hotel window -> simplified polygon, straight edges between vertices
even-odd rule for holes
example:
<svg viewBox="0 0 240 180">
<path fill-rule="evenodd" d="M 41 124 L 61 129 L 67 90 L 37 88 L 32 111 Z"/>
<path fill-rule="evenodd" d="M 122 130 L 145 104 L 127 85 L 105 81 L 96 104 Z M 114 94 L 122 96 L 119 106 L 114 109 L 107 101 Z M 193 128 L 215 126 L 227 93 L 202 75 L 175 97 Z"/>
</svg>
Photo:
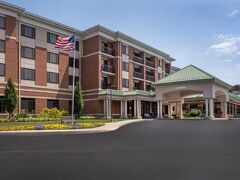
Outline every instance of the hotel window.
<svg viewBox="0 0 240 180">
<path fill-rule="evenodd" d="M 79 51 L 79 41 L 76 41 L 75 48 L 76 51 Z"/>
<path fill-rule="evenodd" d="M 129 80 L 124 78 L 122 80 L 122 87 L 128 88 L 129 86 Z"/>
<path fill-rule="evenodd" d="M 69 59 L 69 67 L 73 67 L 73 64 L 74 60 L 71 56 Z M 75 68 L 79 68 L 79 59 L 75 59 Z"/>
<path fill-rule="evenodd" d="M 34 81 L 35 79 L 35 70 L 33 69 L 21 68 L 21 79 L 24 80 L 30 80 Z"/>
<path fill-rule="evenodd" d="M 33 48 L 31 48 L 23 46 L 21 48 L 21 57 L 25 58 L 34 59 L 35 59 L 35 49 Z"/>
<path fill-rule="evenodd" d="M 129 64 L 126 62 L 122 62 L 122 70 L 125 71 L 129 71 Z"/>
<path fill-rule="evenodd" d="M 122 45 L 122 54 L 128 54 L 127 51 L 127 47 L 124 45 Z"/>
<path fill-rule="evenodd" d="M 21 35 L 27 37 L 34 39 L 35 39 L 35 28 L 25 25 L 21 25 Z"/>
<path fill-rule="evenodd" d="M 73 76 L 71 75 L 69 75 L 69 85 L 73 85 Z M 79 76 L 75 76 L 75 87 L 77 83 L 78 81 L 79 83 Z"/>
<path fill-rule="evenodd" d="M 158 79 L 161 79 L 161 73 L 158 73 Z"/>
<path fill-rule="evenodd" d="M 59 109 L 59 100 L 47 100 L 47 108 L 55 108 Z"/>
<path fill-rule="evenodd" d="M 146 91 L 148 91 L 152 90 L 151 85 L 147 84 L 146 87 Z"/>
<path fill-rule="evenodd" d="M 162 67 L 162 60 L 158 60 L 158 66 L 161 67 Z"/>
<path fill-rule="evenodd" d="M 134 82 L 134 88 L 132 89 L 136 90 L 140 90 L 140 83 L 138 83 Z"/>
<path fill-rule="evenodd" d="M 5 113 L 6 112 L 5 109 L 4 102 L 4 98 L 2 97 L 0 97 L 0 113 Z"/>
<path fill-rule="evenodd" d="M 0 40 L 0 52 L 3 52 L 4 54 L 5 50 L 5 41 L 4 40 Z"/>
<path fill-rule="evenodd" d="M 30 99 L 22 98 L 21 101 L 21 109 L 24 109 L 28 111 L 26 112 L 33 113 L 35 112 L 35 99 Z"/>
<path fill-rule="evenodd" d="M 58 35 L 48 32 L 47 35 L 47 42 L 53 44 L 55 44 L 57 39 Z"/>
<path fill-rule="evenodd" d="M 49 52 L 48 53 L 48 62 L 51 63 L 58 64 L 59 62 L 59 58 L 58 54 L 53 53 Z"/>
<path fill-rule="evenodd" d="M 5 76 L 5 64 L 1 64 L 0 62 L 0 76 Z"/>
<path fill-rule="evenodd" d="M 53 83 L 58 84 L 59 82 L 59 74 L 58 73 L 48 72 L 47 73 L 47 82 L 49 83 Z"/>
<path fill-rule="evenodd" d="M 6 22 L 5 17 L 0 16 L 0 29 L 5 29 L 6 27 Z"/>
</svg>

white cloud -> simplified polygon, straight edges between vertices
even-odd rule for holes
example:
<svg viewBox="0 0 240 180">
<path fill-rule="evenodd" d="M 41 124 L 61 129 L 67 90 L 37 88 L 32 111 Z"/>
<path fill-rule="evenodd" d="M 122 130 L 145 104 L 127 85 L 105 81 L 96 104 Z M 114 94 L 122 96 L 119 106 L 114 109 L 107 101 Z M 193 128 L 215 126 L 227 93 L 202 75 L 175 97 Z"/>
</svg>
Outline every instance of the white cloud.
<svg viewBox="0 0 240 180">
<path fill-rule="evenodd" d="M 235 9 L 230 12 L 228 14 L 229 17 L 235 17 L 239 15 L 240 14 L 240 10 L 236 9 Z"/>
<path fill-rule="evenodd" d="M 226 35 L 221 34 L 219 35 L 214 35 L 213 38 L 220 42 L 219 43 L 211 45 L 210 48 L 211 49 L 220 54 L 233 55 L 240 55 L 240 36 Z"/>
</svg>

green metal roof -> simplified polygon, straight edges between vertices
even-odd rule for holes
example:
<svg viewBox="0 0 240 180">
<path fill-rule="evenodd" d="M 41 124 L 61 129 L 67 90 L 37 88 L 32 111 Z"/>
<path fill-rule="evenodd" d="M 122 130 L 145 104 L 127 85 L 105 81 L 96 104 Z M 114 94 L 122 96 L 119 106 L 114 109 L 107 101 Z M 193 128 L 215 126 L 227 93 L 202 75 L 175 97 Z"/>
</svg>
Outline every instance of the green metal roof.
<svg viewBox="0 0 240 180">
<path fill-rule="evenodd" d="M 112 90 L 112 93 L 110 89 L 108 92 L 105 88 L 105 90 L 102 90 L 100 93 L 100 95 L 105 95 L 120 96 L 120 97 L 127 96 L 140 96 L 151 97 L 155 97 L 155 92 L 151 92 L 139 90 L 129 91 L 128 91 Z"/>
<path fill-rule="evenodd" d="M 229 99 L 233 101 L 236 101 L 240 103 L 240 95 L 238 95 L 233 93 L 229 93 Z"/>
<path fill-rule="evenodd" d="M 160 86 L 170 84 L 183 83 L 192 82 L 207 81 L 211 81 L 221 85 L 228 88 L 231 88 L 231 85 L 230 85 L 214 76 L 204 71 L 193 65 L 190 65 L 180 70 L 175 73 L 168 76 L 152 84 L 155 86 Z"/>
</svg>

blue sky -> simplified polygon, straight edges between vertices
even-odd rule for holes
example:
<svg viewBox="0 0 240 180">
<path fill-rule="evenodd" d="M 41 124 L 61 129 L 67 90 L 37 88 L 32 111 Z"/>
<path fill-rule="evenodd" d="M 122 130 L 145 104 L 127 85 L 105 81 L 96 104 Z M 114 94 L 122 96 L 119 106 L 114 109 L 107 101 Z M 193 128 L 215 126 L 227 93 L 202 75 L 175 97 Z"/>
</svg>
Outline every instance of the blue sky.
<svg viewBox="0 0 240 180">
<path fill-rule="evenodd" d="M 7 0 L 7 2 L 26 8 L 27 11 L 40 15 L 77 28 L 83 30 L 95 25 L 100 24 L 114 30 L 122 32 L 159 49 L 169 54 L 176 59 L 173 65 L 183 68 L 189 64 L 193 64 L 231 84 L 240 84 L 240 0 L 143 0 L 67 0 L 43 0 L 39 1 L 27 0 Z"/>
</svg>

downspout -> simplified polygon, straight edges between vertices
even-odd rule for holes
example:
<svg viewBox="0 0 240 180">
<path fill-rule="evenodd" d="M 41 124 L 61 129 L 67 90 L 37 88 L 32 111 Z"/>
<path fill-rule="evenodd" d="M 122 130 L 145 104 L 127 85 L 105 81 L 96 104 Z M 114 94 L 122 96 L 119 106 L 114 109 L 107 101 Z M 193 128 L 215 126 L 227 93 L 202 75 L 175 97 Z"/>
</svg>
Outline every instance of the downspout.
<svg viewBox="0 0 240 180">
<path fill-rule="evenodd" d="M 18 112 L 22 111 L 21 110 L 21 19 L 24 12 L 24 10 L 20 15 L 18 21 L 18 60 L 19 64 L 17 65 L 19 65 L 18 70 Z"/>
</svg>

